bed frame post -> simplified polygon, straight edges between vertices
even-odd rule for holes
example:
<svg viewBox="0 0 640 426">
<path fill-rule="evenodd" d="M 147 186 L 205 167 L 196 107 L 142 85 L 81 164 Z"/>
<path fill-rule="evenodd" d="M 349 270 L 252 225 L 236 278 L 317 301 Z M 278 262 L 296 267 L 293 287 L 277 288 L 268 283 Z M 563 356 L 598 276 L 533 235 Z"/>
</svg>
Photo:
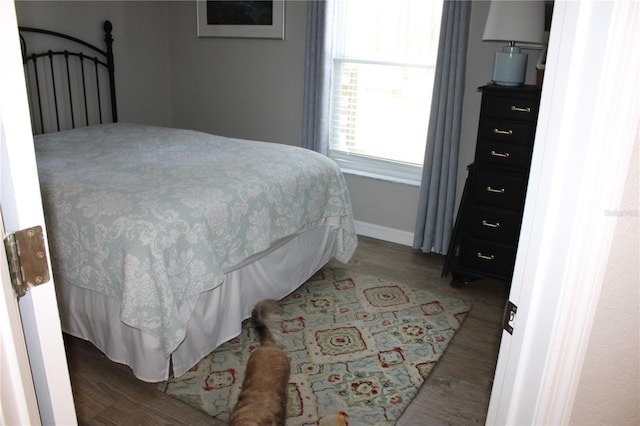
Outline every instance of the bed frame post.
<svg viewBox="0 0 640 426">
<path fill-rule="evenodd" d="M 111 99 L 112 117 L 113 123 L 118 121 L 117 115 L 115 83 L 115 71 L 113 51 L 112 45 L 113 45 L 112 29 L 113 29 L 112 23 L 107 19 L 104 23 L 103 27 L 105 34 L 105 40 L 107 51 L 106 58 L 107 58 L 110 92 Z"/>
<path fill-rule="evenodd" d="M 74 111 L 75 93 L 79 101 L 84 101 L 84 125 L 102 124 L 108 113 L 102 109 L 101 93 L 104 89 L 104 73 L 107 73 L 111 106 L 111 122 L 118 121 L 115 82 L 115 72 L 113 48 L 112 25 L 108 20 L 103 22 L 104 38 L 106 50 L 85 41 L 69 35 L 44 29 L 20 26 L 19 30 L 30 104 L 32 112 L 33 132 L 37 134 L 63 130 L 69 127 L 65 121 L 63 129 L 58 115 L 63 110 L 71 125 L 74 129 L 82 116 L 80 108 Z M 23 33 L 35 33 L 46 37 L 42 40 L 51 46 L 48 50 L 41 48 L 39 52 L 30 52 Z M 95 76 L 90 82 L 90 88 L 95 91 L 95 98 L 91 98 L 91 109 L 88 108 L 84 61 L 86 59 L 92 63 Z M 58 104 L 57 88 L 61 89 L 62 96 L 69 97 L 66 103 Z M 44 63 L 39 72 L 37 61 L 40 57 Z M 46 126 L 42 111 L 47 110 L 47 121 Z M 38 115 L 40 119 L 40 129 L 37 129 L 37 119 Z M 64 75 L 57 78 L 58 71 Z M 60 64 L 53 61 L 65 61 Z M 48 70 L 51 75 L 44 75 Z M 71 46 L 72 52 L 66 49 Z M 41 79 L 40 73 L 46 80 Z M 52 125 L 53 117 L 56 121 Z M 66 41 L 73 42 L 69 45 Z M 73 73 L 73 83 L 71 78 Z"/>
</svg>

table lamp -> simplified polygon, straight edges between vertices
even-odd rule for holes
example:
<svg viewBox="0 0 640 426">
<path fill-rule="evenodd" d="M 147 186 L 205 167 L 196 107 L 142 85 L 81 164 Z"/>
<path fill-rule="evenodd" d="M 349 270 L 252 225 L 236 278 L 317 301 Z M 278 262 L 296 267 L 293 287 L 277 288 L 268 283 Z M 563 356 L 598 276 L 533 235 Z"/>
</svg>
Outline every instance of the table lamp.
<svg viewBox="0 0 640 426">
<path fill-rule="evenodd" d="M 540 48 L 544 40 L 544 11 L 545 5 L 544 1 L 491 1 L 482 41 L 504 41 L 509 43 L 500 52 L 496 52 L 494 62 L 492 80 L 495 84 L 505 86 L 519 86 L 524 84 L 528 55 L 521 52 L 521 47 L 516 46 L 516 43 L 535 45 L 530 47 Z"/>
</svg>

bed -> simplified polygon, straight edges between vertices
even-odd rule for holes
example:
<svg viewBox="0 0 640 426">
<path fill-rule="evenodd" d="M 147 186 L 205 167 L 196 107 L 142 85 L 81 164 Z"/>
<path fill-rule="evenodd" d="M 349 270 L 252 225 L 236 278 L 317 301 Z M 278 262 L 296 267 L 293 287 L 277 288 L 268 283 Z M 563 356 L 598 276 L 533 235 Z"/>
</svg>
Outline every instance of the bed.
<svg viewBox="0 0 640 426">
<path fill-rule="evenodd" d="M 111 23 L 104 23 L 106 50 L 61 33 L 20 27 L 32 118 L 37 161 L 54 278 L 64 332 L 91 342 L 111 360 L 128 365 L 139 379 L 153 383 L 182 375 L 217 346 L 240 333 L 241 324 L 257 301 L 266 298 L 282 298 L 297 288 L 333 258 L 347 263 L 358 245 L 345 179 L 336 164 L 326 157 L 306 149 L 280 144 L 227 138 L 189 130 L 119 122 L 117 117 Z M 45 45 L 44 37 L 62 40 L 65 48 L 55 50 Z M 70 50 L 69 43 L 91 49 L 87 54 Z M 37 36 L 34 42 L 42 53 L 31 53 L 29 36 Z"/>
</svg>

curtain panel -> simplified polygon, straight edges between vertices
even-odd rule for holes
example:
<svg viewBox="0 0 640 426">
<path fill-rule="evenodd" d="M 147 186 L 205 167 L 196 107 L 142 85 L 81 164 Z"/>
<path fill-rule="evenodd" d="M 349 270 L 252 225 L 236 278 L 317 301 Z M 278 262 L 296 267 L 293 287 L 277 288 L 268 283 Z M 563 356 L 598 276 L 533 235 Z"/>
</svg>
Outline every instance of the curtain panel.
<svg viewBox="0 0 640 426">
<path fill-rule="evenodd" d="M 426 252 L 447 253 L 454 223 L 455 199 L 460 132 L 471 5 L 469 0 L 445 0 L 443 10 L 432 102 L 414 238 L 413 247 Z M 302 147 L 327 155 L 329 147 L 330 93 L 330 79 L 333 42 L 332 38 L 333 30 L 332 24 L 333 0 L 307 1 L 307 32 L 305 62 L 303 113 Z"/>
<path fill-rule="evenodd" d="M 328 156 L 329 144 L 330 96 L 330 83 L 332 52 L 332 41 L 333 27 L 332 22 L 333 0 L 315 0 L 307 2 L 307 33 L 305 59 L 302 141 L 302 147 L 324 154 Z"/>
<path fill-rule="evenodd" d="M 471 1 L 446 0 L 444 3 L 431 109 L 421 184 L 413 247 L 422 251 L 446 254 L 453 230 L 458 166 L 458 160 L 465 77 L 466 59 L 471 9 Z"/>
</svg>

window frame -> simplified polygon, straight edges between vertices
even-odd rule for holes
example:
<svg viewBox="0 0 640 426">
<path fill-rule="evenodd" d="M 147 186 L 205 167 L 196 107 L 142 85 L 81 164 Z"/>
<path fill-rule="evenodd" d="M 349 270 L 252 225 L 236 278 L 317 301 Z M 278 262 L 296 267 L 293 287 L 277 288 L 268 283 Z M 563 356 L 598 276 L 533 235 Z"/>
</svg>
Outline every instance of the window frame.
<svg viewBox="0 0 640 426">
<path fill-rule="evenodd" d="M 362 176 L 416 186 L 420 186 L 421 182 L 424 157 L 418 165 L 399 161 L 360 154 L 344 150 L 334 149 L 332 143 L 333 128 L 329 130 L 328 156 L 336 162 L 344 173 Z M 334 46 L 331 58 L 331 65 L 330 74 L 331 78 L 329 122 L 331 127 L 334 125 L 334 117 L 335 109 L 334 94 L 336 85 L 341 85 L 338 71 L 343 63 L 351 63 L 371 65 L 403 67 L 435 70 L 437 63 L 411 63 L 389 60 L 375 60 L 375 59 L 346 56 L 340 46 Z M 335 19 L 337 23 L 344 20 L 344 15 L 337 14 L 337 6 Z M 426 149 L 426 134 L 425 136 L 425 151 Z"/>
<path fill-rule="evenodd" d="M 357 154 L 344 151 L 330 150 L 329 155 L 338 165 L 343 173 L 367 177 L 415 186 L 419 186 L 421 182 L 423 166 L 406 163 L 385 159 Z"/>
</svg>

